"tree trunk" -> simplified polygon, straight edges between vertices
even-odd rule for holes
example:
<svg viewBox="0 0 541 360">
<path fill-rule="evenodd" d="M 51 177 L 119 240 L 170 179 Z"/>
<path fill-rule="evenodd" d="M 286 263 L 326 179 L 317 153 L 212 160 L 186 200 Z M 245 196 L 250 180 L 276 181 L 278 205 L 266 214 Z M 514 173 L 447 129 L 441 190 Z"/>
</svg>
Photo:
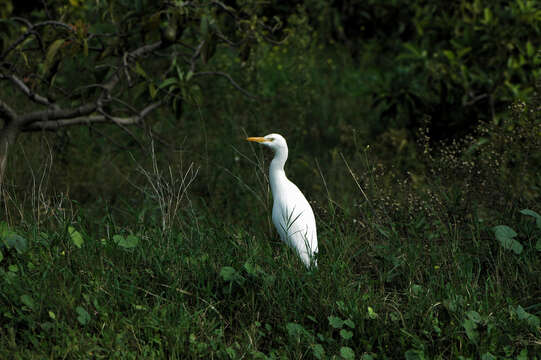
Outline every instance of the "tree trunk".
<svg viewBox="0 0 541 360">
<path fill-rule="evenodd" d="M 19 130 L 14 124 L 9 124 L 0 130 L 0 187 L 2 186 L 5 174 L 7 163 L 8 156 L 10 148 L 15 142 L 19 132 Z"/>
</svg>

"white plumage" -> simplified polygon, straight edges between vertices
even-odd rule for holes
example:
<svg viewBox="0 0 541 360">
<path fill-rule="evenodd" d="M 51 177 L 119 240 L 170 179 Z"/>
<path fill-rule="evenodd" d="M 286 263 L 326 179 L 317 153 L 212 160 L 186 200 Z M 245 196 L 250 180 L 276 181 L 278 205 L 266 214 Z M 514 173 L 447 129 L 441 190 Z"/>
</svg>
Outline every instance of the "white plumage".
<svg viewBox="0 0 541 360">
<path fill-rule="evenodd" d="M 281 240 L 296 250 L 304 264 L 308 267 L 312 265 L 317 266 L 316 260 L 314 257 L 318 250 L 317 234 L 315 218 L 311 207 L 299 188 L 286 177 L 284 167 L 288 157 L 288 149 L 286 141 L 280 134 L 270 134 L 263 137 L 250 137 L 246 140 L 257 142 L 270 148 L 274 151 L 274 157 L 270 164 L 269 175 L 270 183 L 273 196 L 273 201 L 272 220 L 280 236 Z"/>
</svg>

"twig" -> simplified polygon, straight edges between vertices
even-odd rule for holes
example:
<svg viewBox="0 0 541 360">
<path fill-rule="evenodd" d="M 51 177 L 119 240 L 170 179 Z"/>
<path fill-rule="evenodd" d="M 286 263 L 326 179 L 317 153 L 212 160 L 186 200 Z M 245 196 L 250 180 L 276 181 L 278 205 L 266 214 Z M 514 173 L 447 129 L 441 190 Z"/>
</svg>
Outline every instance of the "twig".
<svg viewBox="0 0 541 360">
<path fill-rule="evenodd" d="M 128 82 L 128 86 L 131 87 L 132 85 L 132 80 L 129 73 L 128 61 L 127 60 L 128 53 L 125 53 L 123 57 L 123 66 L 126 78 Z"/>
<path fill-rule="evenodd" d="M 191 58 L 190 62 L 191 66 L 190 65 L 190 70 L 193 74 L 195 71 L 195 62 L 201 51 L 205 43 L 205 40 L 203 40 L 197 47 L 194 53 Z"/>
<path fill-rule="evenodd" d="M 156 42 L 151 44 L 144 45 L 131 52 L 127 53 L 126 57 L 128 61 L 132 61 L 141 56 L 142 56 L 159 48 L 163 45 L 161 41 Z M 125 67 L 121 66 L 113 75 L 111 79 L 107 82 L 103 84 L 106 92 L 111 92 L 116 86 L 121 79 L 121 75 L 119 75 L 119 71 Z"/>
<path fill-rule="evenodd" d="M 474 97 L 468 101 L 464 103 L 464 106 L 470 106 L 481 100 L 482 100 L 489 96 L 489 95 L 485 93 L 486 94 L 477 95 L 479 96 Z"/>
<path fill-rule="evenodd" d="M 341 156 L 349 172 L 357 186 L 358 187 L 368 203 L 372 208 L 374 210 L 375 210 L 372 204 L 368 198 L 366 194 L 361 186 L 358 181 L 354 173 L 350 167 L 348 163 L 342 153 L 340 151 L 340 156 Z"/>
<path fill-rule="evenodd" d="M 251 98 L 255 100 L 259 100 L 260 99 L 256 96 L 252 94 L 238 85 L 229 74 L 223 72 L 217 71 L 208 71 L 206 72 L 198 72 L 193 74 L 194 78 L 196 76 L 215 75 L 224 77 L 230 81 L 230 82 L 235 88 L 246 96 Z"/>
<path fill-rule="evenodd" d="M 9 76 L 5 76 L 10 80 L 28 97 L 33 101 L 39 104 L 46 105 L 51 105 L 51 104 L 50 100 L 45 97 L 33 92 L 24 82 L 15 75 L 7 75 Z"/>
</svg>

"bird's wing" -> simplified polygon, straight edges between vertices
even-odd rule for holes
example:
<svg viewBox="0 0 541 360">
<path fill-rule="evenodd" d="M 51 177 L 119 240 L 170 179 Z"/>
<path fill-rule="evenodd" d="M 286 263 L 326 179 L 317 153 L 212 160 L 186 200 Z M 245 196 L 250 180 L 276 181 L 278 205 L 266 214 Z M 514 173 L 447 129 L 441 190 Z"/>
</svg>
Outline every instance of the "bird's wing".
<svg viewBox="0 0 541 360">
<path fill-rule="evenodd" d="M 287 197 L 279 199 L 275 202 L 273 210 L 273 221 L 283 241 L 297 250 L 301 256 L 304 254 L 311 256 L 317 251 L 317 234 L 315 220 L 313 212 L 308 202 L 300 190 L 292 183 L 289 183 L 292 185 L 287 192 Z"/>
</svg>

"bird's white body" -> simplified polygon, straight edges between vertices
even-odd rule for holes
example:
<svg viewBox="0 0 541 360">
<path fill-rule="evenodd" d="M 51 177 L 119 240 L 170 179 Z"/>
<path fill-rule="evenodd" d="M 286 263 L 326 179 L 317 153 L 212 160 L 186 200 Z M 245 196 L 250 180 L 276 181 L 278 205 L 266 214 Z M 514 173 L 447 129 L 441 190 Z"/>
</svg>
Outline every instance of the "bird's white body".
<svg viewBox="0 0 541 360">
<path fill-rule="evenodd" d="M 286 141 L 281 135 L 275 134 L 271 134 L 261 138 L 248 138 L 249 141 L 256 141 L 271 148 L 275 154 L 270 166 L 269 173 L 269 177 L 273 199 L 272 220 L 280 236 L 281 240 L 296 250 L 304 264 L 308 267 L 312 265 L 317 266 L 315 255 L 318 250 L 317 234 L 315 218 L 311 207 L 299 188 L 285 176 L 284 166 L 288 156 L 288 149 Z"/>
</svg>

